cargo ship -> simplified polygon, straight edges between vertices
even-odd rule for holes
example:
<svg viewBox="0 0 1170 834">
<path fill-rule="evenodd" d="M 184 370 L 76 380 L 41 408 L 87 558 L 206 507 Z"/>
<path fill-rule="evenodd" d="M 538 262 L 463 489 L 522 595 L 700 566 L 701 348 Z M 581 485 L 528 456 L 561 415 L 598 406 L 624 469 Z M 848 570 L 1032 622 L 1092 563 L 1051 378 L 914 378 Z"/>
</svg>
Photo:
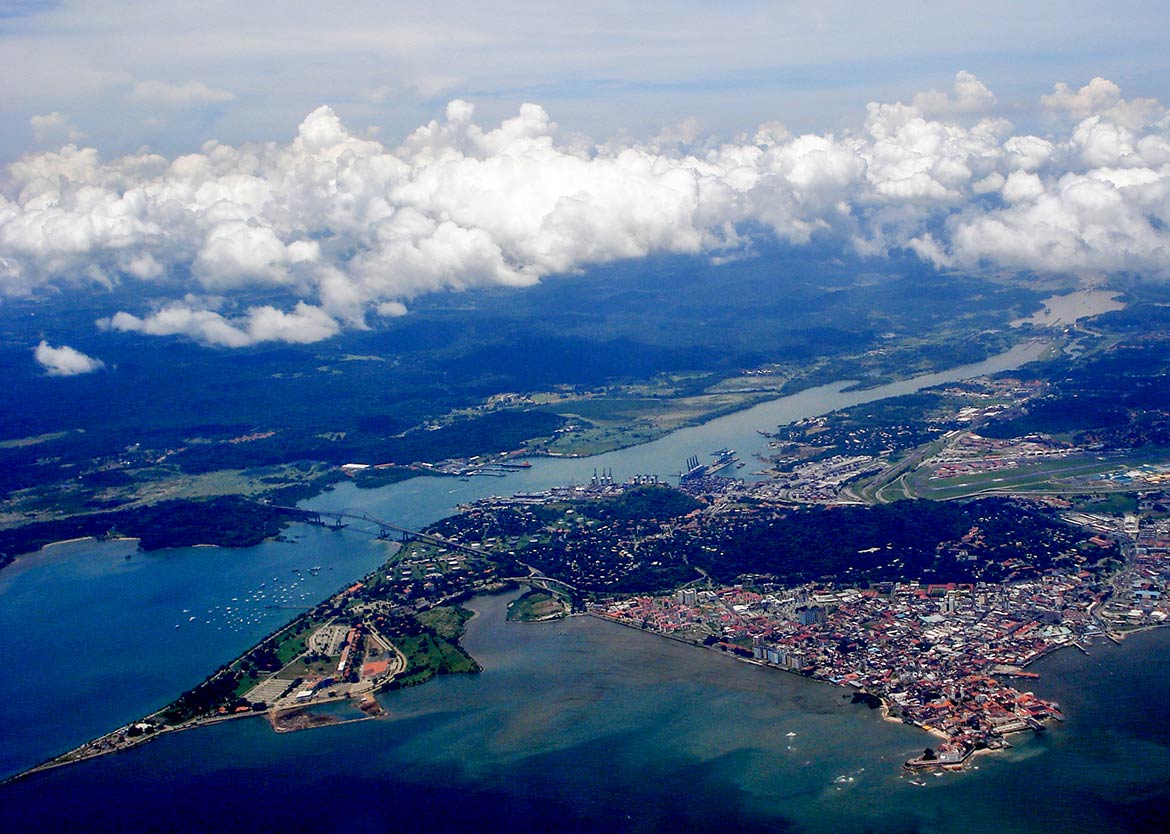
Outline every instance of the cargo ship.
<svg viewBox="0 0 1170 834">
<path fill-rule="evenodd" d="M 707 467 L 707 474 L 714 474 L 723 470 L 731 466 L 737 462 L 735 450 L 724 448 L 712 453 L 714 460 L 712 464 Z"/>
<path fill-rule="evenodd" d="M 735 451 L 728 448 L 724 448 L 712 453 L 714 460 L 710 465 L 704 465 L 700 463 L 698 456 L 692 455 L 686 460 L 686 468 L 679 475 L 680 483 L 715 475 L 730 467 L 738 462 Z"/>
</svg>

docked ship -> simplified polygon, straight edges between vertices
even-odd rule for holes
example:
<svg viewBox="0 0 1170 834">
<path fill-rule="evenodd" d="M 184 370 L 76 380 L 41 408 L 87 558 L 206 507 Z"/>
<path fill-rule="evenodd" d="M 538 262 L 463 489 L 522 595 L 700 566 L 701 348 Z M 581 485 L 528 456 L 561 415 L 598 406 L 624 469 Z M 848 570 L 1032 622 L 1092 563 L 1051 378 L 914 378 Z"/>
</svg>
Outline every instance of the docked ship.
<svg viewBox="0 0 1170 834">
<path fill-rule="evenodd" d="M 697 455 L 690 456 L 686 462 L 686 467 L 679 477 L 681 483 L 717 474 L 737 463 L 735 451 L 728 448 L 724 448 L 712 453 L 713 461 L 709 466 L 701 464 Z"/>
<path fill-rule="evenodd" d="M 726 447 L 712 453 L 714 460 L 712 464 L 707 467 L 707 474 L 714 474 L 723 470 L 731 466 L 737 462 L 735 451 Z"/>
</svg>

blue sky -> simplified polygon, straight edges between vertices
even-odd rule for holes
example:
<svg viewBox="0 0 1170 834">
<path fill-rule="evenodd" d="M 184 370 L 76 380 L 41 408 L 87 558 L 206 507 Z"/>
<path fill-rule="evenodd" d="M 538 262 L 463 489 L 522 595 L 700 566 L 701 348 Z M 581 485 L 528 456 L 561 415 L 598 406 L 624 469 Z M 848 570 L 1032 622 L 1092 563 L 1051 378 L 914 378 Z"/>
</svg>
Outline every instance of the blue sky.
<svg viewBox="0 0 1170 834">
<path fill-rule="evenodd" d="M 100 3 L 9 2 L 0 5 L 0 51 L 8 88 L 0 103 L 0 157 L 8 160 L 38 145 L 28 119 L 53 112 L 66 115 L 73 130 L 105 153 L 130 151 L 146 144 L 167 154 L 196 149 L 208 137 L 228 142 L 287 139 L 305 114 L 325 103 L 356 129 L 376 128 L 391 142 L 440 114 L 450 98 L 472 99 L 485 120 L 504 118 L 526 100 L 543 105 L 562 127 L 600 140 L 621 135 L 645 136 L 692 116 L 706 133 L 727 137 L 777 119 L 796 131 L 836 129 L 852 123 L 867 102 L 906 100 L 921 90 L 944 88 L 957 70 L 969 70 L 995 90 L 1005 110 L 1026 121 L 1029 108 L 1058 81 L 1079 87 L 1095 76 L 1107 77 L 1130 95 L 1170 99 L 1170 16 L 1163 2 L 1009 2 L 790 2 L 426 3 L 146 2 L 114 0 Z"/>
</svg>

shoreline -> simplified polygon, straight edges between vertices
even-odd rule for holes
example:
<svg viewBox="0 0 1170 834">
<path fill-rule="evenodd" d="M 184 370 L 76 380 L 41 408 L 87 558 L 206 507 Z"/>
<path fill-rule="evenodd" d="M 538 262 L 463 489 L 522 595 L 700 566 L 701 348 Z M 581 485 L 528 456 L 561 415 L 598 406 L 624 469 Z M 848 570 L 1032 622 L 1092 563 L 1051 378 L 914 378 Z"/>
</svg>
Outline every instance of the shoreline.
<svg viewBox="0 0 1170 834">
<path fill-rule="evenodd" d="M 878 698 L 881 720 L 914 728 L 928 734 L 945 743 L 954 741 L 950 736 L 935 728 L 893 717 L 890 713 L 890 704 L 884 696 L 871 692 L 863 687 L 853 687 L 805 674 L 797 670 L 781 667 L 750 657 L 744 657 L 721 649 L 718 654 L 762 668 L 778 672 L 785 672 L 807 680 L 856 693 L 863 692 Z M 714 650 L 719 644 L 706 645 L 700 642 L 644 628 L 639 625 L 587 610 L 586 615 L 640 632 L 671 640 L 701 649 Z M 902 765 L 907 770 L 963 770 L 976 753 L 995 753 L 1010 746 L 1004 741 L 1002 747 L 970 748 L 960 761 L 940 763 L 936 765 L 925 764 L 909 765 L 910 760 Z M 1073 642 L 1054 646 L 1027 662 L 1025 666 L 1070 647 L 1078 647 L 1085 655 L 1084 648 Z M 1146 631 L 1170 625 L 1168 623 L 1144 629 Z M 1034 728 L 1020 729 L 1019 732 L 1037 732 Z"/>
<path fill-rule="evenodd" d="M 46 762 L 20 774 L 9 778 L 20 778 L 25 775 L 37 772 L 42 769 L 48 769 L 52 767 L 57 767 L 77 761 L 80 761 L 110 752 L 119 752 L 123 749 L 127 749 L 149 740 L 163 732 L 172 732 L 178 730 L 192 729 L 198 726 L 205 726 L 206 724 L 217 723 L 222 720 L 239 717 L 247 717 L 252 714 L 242 714 L 244 715 L 221 716 L 206 719 L 197 723 L 171 728 L 165 728 L 132 743 L 119 748 L 97 752 L 80 759 L 62 762 Z M 898 382 L 908 382 L 918 379 L 923 379 L 930 376 L 936 376 L 946 374 L 959 368 L 969 367 L 983 363 L 1012 352 L 1034 342 L 1044 342 L 1046 341 L 1035 337 L 1020 341 L 1007 350 L 993 356 L 987 357 L 974 363 L 969 363 L 940 371 L 929 372 L 905 377 Z M 795 675 L 806 678 L 810 678 L 809 675 L 804 674 L 797 670 L 789 669 L 781 669 L 766 663 L 761 663 L 749 657 L 744 657 L 735 652 L 729 651 L 724 648 L 719 653 L 728 655 L 734 659 L 771 669 L 775 669 L 779 671 L 787 671 Z M 716 413 L 708 415 L 696 423 L 696 425 L 704 425 L 731 413 L 737 413 L 749 410 L 760 404 L 760 402 L 745 402 L 742 406 L 738 406 L 733 408 L 723 410 L 723 413 Z M 101 537 L 89 536 L 85 536 L 53 542 L 42 546 L 39 550 L 34 552 L 39 552 L 49 547 L 67 543 L 97 540 Z M 718 644 L 709 646 L 695 641 L 680 637 L 654 632 L 650 632 L 657 635 L 698 647 L 714 649 Z M 765 398 L 761 402 L 774 402 L 787 399 L 800 391 L 785 393 L 775 397 Z M 313 493 L 314 496 L 327 491 L 332 488 L 332 484 L 322 485 L 321 489 Z M 629 444 L 629 447 L 641 446 L 653 441 L 648 439 Z M 632 624 L 628 624 L 608 618 L 599 616 L 600 619 L 610 619 L 610 621 L 632 628 L 638 628 Z M 112 734 L 107 734 L 74 749 L 78 749 L 108 736 Z M 130 540 L 134 540 L 130 537 L 120 537 L 116 539 L 111 538 L 110 541 L 119 540 L 123 541 Z M 198 544 L 194 547 L 204 546 L 217 547 L 217 545 L 207 544 Z M 888 383 L 884 381 L 874 383 L 879 387 Z M 923 381 L 923 387 L 936 383 Z M 832 683 L 828 681 L 821 681 L 817 678 L 811 678 L 813 680 L 817 680 L 821 682 Z M 112 732 L 116 733 L 121 731 L 125 728 L 120 728 Z M 562 619 L 558 616 L 549 619 Z M 668 434 L 672 433 L 678 429 L 665 433 Z M 477 617 L 479 612 L 474 612 Z M 309 500 L 310 499 L 306 498 L 301 501 Z M 277 633 L 284 629 L 278 629 Z M 545 621 L 543 619 L 536 622 Z M 10 781 L 6 778 L 5 782 Z"/>
<path fill-rule="evenodd" d="M 676 432 L 703 426 L 722 418 L 745 412 L 757 407 L 798 395 L 808 390 L 826 385 L 839 385 L 862 391 L 870 390 L 887 385 L 907 382 L 917 379 L 947 374 L 955 370 L 985 363 L 1032 344 L 1043 344 L 1051 348 L 1052 339 L 1037 334 L 1031 334 L 1014 342 L 1005 350 L 976 361 L 950 367 L 874 381 L 866 387 L 863 381 L 852 379 L 838 379 L 827 383 L 802 385 L 768 396 L 750 397 L 742 403 L 719 408 L 697 419 L 686 421 L 680 425 L 634 442 L 620 444 L 611 448 L 590 453 L 537 451 L 520 449 L 514 451 L 521 457 L 543 457 L 573 459 L 586 459 L 653 443 Z M 9 561 L 0 563 L 0 570 L 16 563 L 19 559 L 59 545 L 101 540 L 101 536 L 89 535 L 49 542 L 35 549 L 8 554 Z M 320 484 L 310 484 L 310 491 L 296 501 L 297 506 L 332 490 L 337 481 Z M 413 477 L 397 483 L 405 483 L 415 477 L 446 477 L 442 473 L 414 470 Z M 135 537 L 112 537 L 108 541 L 138 540 Z M 224 545 L 196 544 L 188 546 L 228 547 Z M 935 383 L 925 383 L 920 387 L 929 387 Z M 1027 362 L 1021 361 L 1012 367 L 1018 367 Z M 256 499 L 262 498 L 265 493 L 258 493 Z M 273 540 L 275 536 L 263 539 L 263 541 Z M 6 529 L 21 529 L 24 525 Z M 962 376 L 957 379 L 966 379 L 972 377 Z"/>
<path fill-rule="evenodd" d="M 380 716 L 372 715 L 308 724 L 304 727 L 280 728 L 276 723 L 282 714 L 302 710 L 307 707 L 294 707 L 286 710 L 250 712 L 210 716 L 193 719 L 180 725 L 161 726 L 155 731 L 137 736 L 114 747 L 90 750 L 74 758 L 67 758 L 98 742 L 124 734 L 137 723 L 145 722 L 162 712 L 156 712 L 90 740 L 58 756 L 0 780 L 0 786 L 40 773 L 112 754 L 126 752 L 167 734 L 192 730 L 242 718 L 266 717 L 273 731 L 279 734 L 368 720 Z M 782 672 L 810 681 L 846 691 L 865 692 L 879 698 L 880 720 L 915 728 L 943 742 L 950 742 L 952 738 L 939 730 L 891 716 L 891 703 L 883 696 L 862 688 L 851 687 L 805 674 L 799 670 L 784 668 L 730 651 L 718 643 L 708 645 L 700 641 L 641 627 L 635 623 L 607 616 L 595 611 L 587 611 L 577 615 L 560 616 L 520 622 L 530 625 L 545 624 L 573 616 L 586 616 L 659 638 L 663 638 L 692 647 L 714 652 L 720 656 L 771 671 Z M 963 770 L 976 754 L 999 752 L 1002 748 L 987 747 L 968 750 L 961 761 L 936 764 L 920 763 L 913 765 L 906 763 L 902 766 L 909 771 L 928 770 Z M 1053 646 L 1022 664 L 1021 669 L 1069 647 L 1083 648 L 1074 641 Z M 307 708 L 354 699 L 348 694 L 316 701 Z M 1170 622 L 1131 630 L 1125 634 L 1148 632 L 1170 627 Z M 468 622 L 480 616 L 481 612 L 469 607 L 472 614 Z M 505 587 L 495 591 L 492 596 L 512 589 Z M 291 623 L 277 630 L 276 635 L 288 628 Z"/>
<path fill-rule="evenodd" d="M 164 712 L 170 705 L 87 741 L 61 754 L 0 780 L 0 786 L 43 772 L 98 758 L 131 750 L 166 734 L 197 729 L 236 719 L 266 717 L 273 733 L 282 734 L 384 717 L 385 711 L 378 702 L 377 714 L 367 713 L 350 719 L 330 720 L 298 727 L 278 727 L 276 722 L 281 715 L 309 710 L 328 704 L 350 701 L 358 702 L 357 694 L 371 696 L 377 702 L 377 694 L 394 681 L 393 677 L 379 685 L 359 693 L 351 692 L 341 695 L 323 697 L 311 703 L 274 710 L 251 711 L 195 717 L 177 725 L 158 725 L 155 731 L 126 739 L 123 735 L 136 724 L 148 723 Z M 509 580 L 499 587 L 478 592 L 463 591 L 445 600 L 443 604 L 459 604 L 479 594 L 495 595 L 507 593 L 515 589 L 519 583 Z M 298 619 L 294 618 L 271 633 L 225 665 L 229 666 L 239 661 L 261 643 L 277 636 L 289 629 Z M 106 739 L 115 739 L 121 736 L 123 741 L 116 746 L 86 750 Z M 468 622 L 479 616 L 480 612 L 472 608 L 467 608 L 473 613 Z M 426 683 L 434 678 L 429 678 L 411 686 Z M 458 646 L 466 652 L 459 641 Z M 400 657 L 402 653 L 395 647 Z"/>
<path fill-rule="evenodd" d="M 1141 626 L 1123 631 L 1114 631 L 1102 636 L 1110 637 L 1110 635 L 1117 640 L 1123 641 L 1129 636 L 1167 628 L 1170 628 L 1170 622 L 1164 622 Z"/>
<path fill-rule="evenodd" d="M 907 722 L 900 718 L 896 718 L 890 714 L 890 705 L 887 699 L 881 696 L 877 696 L 881 702 L 879 709 L 882 720 L 891 723 L 915 728 L 923 731 L 937 738 L 942 741 L 949 741 L 950 737 L 946 735 L 939 730 Z"/>
<path fill-rule="evenodd" d="M 73 538 L 60 540 L 47 543 L 35 551 L 28 551 L 31 553 L 37 553 L 58 546 L 81 542 L 98 540 L 96 536 L 82 536 Z"/>
<path fill-rule="evenodd" d="M 118 728 L 88 741 L 58 756 L 0 780 L 0 786 L 45 772 L 109 755 L 127 752 L 167 734 L 193 730 L 233 720 L 260 717 L 266 717 L 273 732 L 282 734 L 364 721 L 378 716 L 366 715 L 349 719 L 334 720 L 293 728 L 280 728 L 276 723 L 282 714 L 306 709 L 295 707 L 290 710 L 251 712 L 197 718 L 180 725 L 160 727 L 157 731 L 143 734 L 115 747 L 90 750 L 74 758 L 67 758 L 102 740 L 116 737 L 128 731 L 138 721 Z M 669 639 L 688 646 L 714 652 L 718 643 L 709 645 L 690 639 L 658 632 L 590 611 L 582 615 L 657 637 Z M 796 677 L 848 691 L 847 687 L 803 674 L 797 670 L 782 668 L 720 648 L 716 653 L 729 659 L 776 672 L 786 672 Z M 891 715 L 889 702 L 883 696 L 877 696 L 880 700 L 880 716 L 883 721 L 916 728 L 946 742 L 951 739 L 938 730 L 907 722 Z M 345 695 L 314 702 L 310 707 L 350 700 L 351 696 Z M 975 753 L 997 751 L 990 749 L 970 751 L 958 765 L 961 770 Z M 549 623 L 566 617 L 560 617 L 523 622 L 532 625 Z M 481 612 L 469 607 L 472 614 L 471 620 L 479 616 Z M 153 717 L 159 713 L 153 713 L 140 721 Z M 952 763 L 946 766 L 954 769 L 956 765 Z"/>
<path fill-rule="evenodd" d="M 33 555 L 58 546 L 90 541 L 101 542 L 123 542 L 140 541 L 140 537 L 128 536 L 117 536 L 105 538 L 99 536 L 89 535 L 53 541 L 46 543 L 36 550 L 28 551 L 15 555 L 14 560 L 24 556 Z"/>
<path fill-rule="evenodd" d="M 301 727 L 278 727 L 276 723 L 282 715 L 309 710 L 329 704 L 356 700 L 351 694 L 326 697 L 311 704 L 291 707 L 281 710 L 252 711 L 209 716 L 192 719 L 179 725 L 161 725 L 153 732 L 134 737 L 117 746 L 86 751 L 87 748 L 106 739 L 112 739 L 127 731 L 137 723 L 141 723 L 158 715 L 161 710 L 87 741 L 64 753 L 0 780 L 0 786 L 16 782 L 39 773 L 82 763 L 90 760 L 131 751 L 166 735 L 200 729 L 234 720 L 265 717 L 274 733 L 287 734 L 303 730 L 351 723 L 382 717 L 382 714 L 367 714 L 346 719 L 330 720 Z M 77 758 L 66 758 L 83 751 Z M 374 695 L 378 690 L 372 690 L 366 694 Z"/>
<path fill-rule="evenodd" d="M 117 747 L 92 751 L 71 759 L 64 759 L 91 745 L 126 731 L 132 724 L 125 725 L 101 736 L 96 737 L 58 756 L 0 780 L 0 786 L 10 784 L 41 773 L 85 762 L 90 760 L 131 751 L 162 736 L 196 729 L 225 721 L 257 717 L 265 715 L 259 711 L 206 718 L 198 722 L 172 726 L 164 726 L 152 733 L 145 733 L 131 741 Z"/>
<path fill-rule="evenodd" d="M 93 535 L 88 535 L 52 541 L 42 544 L 39 548 L 8 555 L 8 560 L 0 563 L 0 570 L 16 565 L 20 562 L 44 554 L 54 548 L 67 545 L 89 542 L 101 543 L 112 542 L 136 542 L 141 540 L 137 537 L 129 536 L 120 536 L 105 538 Z"/>
</svg>

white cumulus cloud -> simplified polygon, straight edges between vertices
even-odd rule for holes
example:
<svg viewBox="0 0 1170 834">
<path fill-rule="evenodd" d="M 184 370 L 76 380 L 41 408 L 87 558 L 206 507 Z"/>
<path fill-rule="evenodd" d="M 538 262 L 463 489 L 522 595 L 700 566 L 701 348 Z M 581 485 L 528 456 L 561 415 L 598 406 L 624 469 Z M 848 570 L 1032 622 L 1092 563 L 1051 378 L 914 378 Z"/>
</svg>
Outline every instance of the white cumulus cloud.
<svg viewBox="0 0 1170 834">
<path fill-rule="evenodd" d="M 43 145 L 66 142 L 73 143 L 83 140 L 85 134 L 78 130 L 67 115 L 56 110 L 51 113 L 31 116 L 29 122 L 36 144 Z"/>
<path fill-rule="evenodd" d="M 912 100 L 913 106 L 926 115 L 953 115 L 985 112 L 995 105 L 996 99 L 993 93 L 973 73 L 961 71 L 956 74 L 952 95 L 934 90 L 916 94 Z"/>
<path fill-rule="evenodd" d="M 51 346 L 43 339 L 34 350 L 34 357 L 50 376 L 71 376 L 89 373 L 104 368 L 104 363 L 71 347 L 63 345 L 58 347 Z"/>
<path fill-rule="evenodd" d="M 309 342 L 406 312 L 412 299 L 427 292 L 488 285 L 527 286 L 547 275 L 658 253 L 696 254 L 724 260 L 748 250 L 758 230 L 797 246 L 823 239 L 873 256 L 903 246 L 932 263 L 960 268 L 1098 273 L 1121 268 L 1170 279 L 1170 116 L 1157 102 L 1126 102 L 1116 86 L 1097 78 L 1079 90 L 1060 84 L 1042 105 L 1069 118 L 1051 135 L 1023 134 L 990 113 L 995 97 L 974 75 L 960 71 L 950 93 L 924 93 L 905 103 L 870 103 L 861 126 L 837 133 L 792 135 L 776 121 L 732 142 L 701 141 L 692 122 L 650 140 L 592 145 L 578 137 L 563 138 L 546 110 L 530 103 L 493 128 L 479 125 L 472 104 L 458 99 L 395 147 L 351 131 L 328 106 L 307 114 L 289 142 L 231 146 L 209 140 L 199 151 L 171 159 L 145 152 L 108 160 L 75 145 L 28 155 L 6 167 L 0 182 L 0 294 L 29 296 L 51 287 L 136 283 L 148 307 L 119 312 L 104 323 L 111 328 L 239 347 L 266 341 Z"/>
<path fill-rule="evenodd" d="M 177 301 L 143 318 L 123 311 L 98 322 L 103 328 L 154 335 L 183 335 L 208 344 L 227 347 L 242 347 L 262 342 L 279 341 L 294 343 L 312 343 L 336 335 L 340 329 L 338 323 L 321 309 L 299 301 L 291 312 L 285 312 L 268 305 L 251 307 L 240 318 L 230 319 L 213 310 L 189 306 L 189 301 Z"/>
<path fill-rule="evenodd" d="M 1118 85 L 1102 77 L 1094 77 L 1089 83 L 1075 90 L 1065 83 L 1055 83 L 1053 93 L 1041 97 L 1042 106 L 1055 113 L 1061 113 L 1080 120 L 1090 116 L 1106 116 L 1115 122 L 1130 128 L 1139 128 L 1164 116 L 1166 112 L 1156 100 L 1147 98 L 1128 101 L 1122 98 L 1122 92 Z"/>
</svg>

